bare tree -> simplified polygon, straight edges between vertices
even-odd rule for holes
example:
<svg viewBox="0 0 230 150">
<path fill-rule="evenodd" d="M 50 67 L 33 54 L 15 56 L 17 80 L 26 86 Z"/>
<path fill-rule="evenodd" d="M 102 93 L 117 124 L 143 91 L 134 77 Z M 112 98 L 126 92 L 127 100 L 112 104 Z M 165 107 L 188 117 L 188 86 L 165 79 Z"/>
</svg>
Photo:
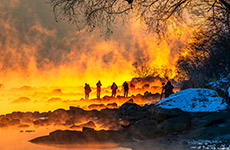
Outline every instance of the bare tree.
<svg viewBox="0 0 230 150">
<path fill-rule="evenodd" d="M 127 18 L 132 12 L 138 14 L 137 17 L 141 17 L 143 21 L 147 26 L 149 31 L 154 31 L 158 33 L 165 31 L 175 23 L 183 21 L 188 16 L 185 14 L 189 14 L 194 17 L 194 22 L 200 23 L 203 27 L 204 24 L 197 20 L 202 20 L 206 22 L 205 27 L 210 28 L 210 26 L 215 28 L 217 33 L 220 29 L 229 30 L 229 24 L 230 0 L 47 0 L 51 3 L 56 20 L 66 20 L 70 22 L 75 24 L 79 30 L 86 28 L 91 31 L 96 27 L 100 27 L 108 33 L 112 33 L 112 25 L 117 22 L 123 21 L 125 22 Z"/>
<path fill-rule="evenodd" d="M 152 66 L 151 68 L 148 62 L 148 59 L 144 58 L 141 58 L 137 60 L 137 61 L 133 63 L 134 68 L 135 68 L 134 72 L 137 77 L 144 77 L 144 78 L 148 76 L 152 76 L 153 72 L 154 72 Z"/>
</svg>

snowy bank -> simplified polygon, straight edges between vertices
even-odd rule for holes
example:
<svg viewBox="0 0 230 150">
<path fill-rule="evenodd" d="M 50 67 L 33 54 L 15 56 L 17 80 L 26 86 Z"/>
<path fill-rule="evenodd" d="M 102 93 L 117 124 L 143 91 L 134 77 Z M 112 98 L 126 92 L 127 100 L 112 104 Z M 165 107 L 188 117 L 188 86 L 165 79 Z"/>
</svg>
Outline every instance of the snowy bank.
<svg viewBox="0 0 230 150">
<path fill-rule="evenodd" d="M 230 98 L 230 86 L 228 89 L 228 95 Z"/>
<path fill-rule="evenodd" d="M 218 96 L 217 92 L 213 90 L 200 88 L 193 88 L 191 89 L 187 89 L 173 94 L 169 97 L 161 100 L 155 105 L 157 105 L 163 108 L 170 109 L 174 108 L 178 108 L 184 111 L 189 112 L 213 112 L 226 109 L 227 105 L 223 98 Z"/>
<path fill-rule="evenodd" d="M 207 84 L 208 87 L 217 91 L 218 90 L 220 90 L 224 92 L 229 92 L 230 84 L 230 73 L 227 77 L 219 79 L 219 80 L 211 82 Z"/>
</svg>

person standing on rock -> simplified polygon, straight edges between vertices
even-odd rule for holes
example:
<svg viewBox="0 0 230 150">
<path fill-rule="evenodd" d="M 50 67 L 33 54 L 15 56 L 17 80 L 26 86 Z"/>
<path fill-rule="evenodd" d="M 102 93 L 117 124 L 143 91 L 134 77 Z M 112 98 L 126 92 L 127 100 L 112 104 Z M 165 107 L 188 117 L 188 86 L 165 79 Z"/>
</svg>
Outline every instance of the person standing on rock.
<svg viewBox="0 0 230 150">
<path fill-rule="evenodd" d="M 96 85 L 97 87 L 97 99 L 100 99 L 101 88 L 102 84 L 101 85 L 100 79 Z"/>
<path fill-rule="evenodd" d="M 170 95 L 174 93 L 173 90 L 174 86 L 172 85 L 170 81 L 169 80 L 165 86 L 165 98 L 169 97 Z"/>
<path fill-rule="evenodd" d="M 85 83 L 85 88 L 84 86 L 85 92 L 85 99 L 88 100 L 89 98 L 89 93 L 91 92 L 91 88 L 90 88 L 89 84 Z"/>
<path fill-rule="evenodd" d="M 128 97 L 128 93 L 129 87 L 128 83 L 126 81 L 123 83 L 124 93 L 124 97 Z"/>
<path fill-rule="evenodd" d="M 115 99 L 117 88 L 118 88 L 115 82 L 114 81 L 111 87 L 112 91 L 112 97 L 114 97 Z"/>
</svg>

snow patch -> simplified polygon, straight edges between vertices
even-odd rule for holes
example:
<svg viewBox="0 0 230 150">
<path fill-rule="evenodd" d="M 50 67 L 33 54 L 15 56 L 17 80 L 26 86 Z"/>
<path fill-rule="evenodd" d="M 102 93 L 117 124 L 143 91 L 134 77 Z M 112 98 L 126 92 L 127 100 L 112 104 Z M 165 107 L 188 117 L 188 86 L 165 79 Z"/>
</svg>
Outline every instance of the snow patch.
<svg viewBox="0 0 230 150">
<path fill-rule="evenodd" d="M 230 98 L 230 86 L 228 89 L 228 95 Z"/>
<path fill-rule="evenodd" d="M 189 112 L 214 112 L 220 110 L 225 110 L 227 107 L 227 105 L 223 98 L 218 96 L 217 92 L 213 90 L 200 88 L 193 88 L 189 89 L 183 90 L 182 91 L 175 93 L 171 95 L 167 98 L 160 100 L 156 105 L 161 107 L 164 108 L 169 109 L 178 108 L 184 111 Z"/>
</svg>

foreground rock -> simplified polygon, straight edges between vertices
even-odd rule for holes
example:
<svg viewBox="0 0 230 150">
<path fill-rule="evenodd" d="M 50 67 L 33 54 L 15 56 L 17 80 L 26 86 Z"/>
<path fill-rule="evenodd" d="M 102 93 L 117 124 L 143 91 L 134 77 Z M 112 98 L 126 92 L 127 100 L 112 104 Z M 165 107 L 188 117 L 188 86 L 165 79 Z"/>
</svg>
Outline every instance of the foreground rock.
<svg viewBox="0 0 230 150">
<path fill-rule="evenodd" d="M 143 141 L 153 140 L 155 141 L 160 139 L 161 145 L 167 144 L 167 141 L 173 142 L 181 144 L 181 146 L 189 147 L 189 143 L 194 139 L 199 140 L 205 139 L 206 140 L 222 139 L 230 134 L 229 126 L 230 126 L 230 111 L 208 112 L 185 112 L 179 109 L 167 109 L 152 105 L 146 105 L 142 107 L 134 103 L 125 103 L 118 109 L 104 109 L 101 111 L 85 111 L 75 107 L 71 107 L 68 113 L 91 117 L 97 117 L 101 122 L 104 121 L 104 125 L 110 126 L 110 130 L 105 130 L 96 131 L 92 128 L 86 128 L 85 126 L 94 127 L 94 122 L 91 121 L 85 124 L 82 124 L 83 130 L 81 131 L 71 131 L 67 130 L 63 131 L 59 130 L 52 132 L 47 136 L 43 136 L 34 139 L 30 142 L 42 144 L 72 144 L 107 143 L 116 143 L 121 144 L 127 142 L 131 144 L 127 147 L 132 147 L 133 143 Z M 80 126 L 71 126 L 74 128 Z M 119 128 L 116 129 L 117 125 Z"/>
<path fill-rule="evenodd" d="M 121 131 L 113 131 L 109 130 L 105 131 L 106 130 L 95 131 L 94 129 L 90 128 L 83 128 L 83 130 L 81 131 L 73 131 L 67 130 L 63 131 L 59 130 L 52 132 L 47 136 L 39 137 L 32 140 L 30 142 L 36 143 L 49 144 L 79 144 L 98 143 L 112 143 L 116 142 L 117 143 L 125 140 L 126 139 L 127 139 L 125 132 Z"/>
<path fill-rule="evenodd" d="M 190 127 L 191 118 L 189 114 L 178 109 L 174 109 L 170 110 L 164 109 L 151 105 L 142 107 L 134 103 L 128 103 L 123 104 L 119 109 L 104 109 L 100 111 L 84 111 L 78 108 L 71 107 L 70 110 L 73 114 L 80 114 L 83 116 L 93 117 L 97 117 L 97 121 L 103 119 L 103 124 L 114 130 L 104 130 L 96 131 L 91 128 L 86 128 L 84 127 L 94 126 L 94 123 L 91 121 L 85 124 L 78 126 L 74 125 L 70 128 L 77 128 L 83 126 L 83 131 L 62 131 L 58 130 L 49 134 L 51 135 L 40 137 L 30 141 L 35 143 L 56 144 L 84 143 L 112 142 L 119 143 L 124 141 L 147 140 L 163 136 L 166 136 L 173 133 L 179 133 L 186 130 Z"/>
</svg>

